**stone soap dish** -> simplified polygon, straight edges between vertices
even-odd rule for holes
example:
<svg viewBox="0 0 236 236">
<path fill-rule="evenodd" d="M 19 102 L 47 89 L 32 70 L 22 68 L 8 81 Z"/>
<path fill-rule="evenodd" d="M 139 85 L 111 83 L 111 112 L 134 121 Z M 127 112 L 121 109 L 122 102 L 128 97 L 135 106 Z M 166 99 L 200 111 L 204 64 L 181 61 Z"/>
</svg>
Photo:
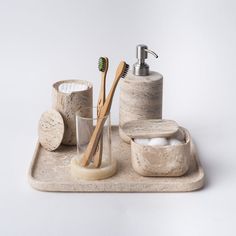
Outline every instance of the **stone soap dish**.
<svg viewBox="0 0 236 236">
<path fill-rule="evenodd" d="M 190 138 L 190 145 L 189 166 L 188 170 L 183 176 L 177 177 L 145 177 L 136 173 L 132 167 L 131 160 L 131 151 L 130 146 L 119 137 L 118 127 L 112 126 L 112 154 L 118 163 L 118 169 L 116 174 L 110 178 L 102 180 L 91 181 L 73 178 L 71 174 L 71 159 L 77 155 L 76 146 L 67 146 L 61 145 L 56 151 L 52 152 L 46 150 L 39 144 L 37 144 L 35 152 L 29 171 L 29 181 L 31 186 L 37 190 L 46 191 L 71 192 L 183 192 L 196 190 L 202 187 L 204 183 L 204 173 L 199 161 L 198 156 L 193 144 Z"/>
</svg>

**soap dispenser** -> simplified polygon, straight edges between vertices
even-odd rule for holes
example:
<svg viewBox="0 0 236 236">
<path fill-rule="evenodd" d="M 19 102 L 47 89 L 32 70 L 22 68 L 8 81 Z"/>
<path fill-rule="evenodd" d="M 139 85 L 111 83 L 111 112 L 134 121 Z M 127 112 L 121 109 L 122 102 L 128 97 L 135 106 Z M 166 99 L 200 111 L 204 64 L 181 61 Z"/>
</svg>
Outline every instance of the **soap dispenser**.
<svg viewBox="0 0 236 236">
<path fill-rule="evenodd" d="M 136 54 L 137 62 L 133 66 L 132 71 L 129 71 L 125 79 L 120 81 L 120 93 L 119 116 L 119 130 L 120 136 L 124 141 L 129 143 L 130 140 L 128 136 L 123 132 L 122 127 L 128 122 L 134 120 L 157 119 L 162 119 L 162 99 L 163 81 L 163 77 L 160 73 L 149 70 L 149 66 L 144 60 L 148 58 L 148 54 L 152 54 L 156 58 L 158 57 L 156 53 L 151 50 L 149 50 L 147 46 L 142 44 L 138 44 L 136 48 Z"/>
</svg>

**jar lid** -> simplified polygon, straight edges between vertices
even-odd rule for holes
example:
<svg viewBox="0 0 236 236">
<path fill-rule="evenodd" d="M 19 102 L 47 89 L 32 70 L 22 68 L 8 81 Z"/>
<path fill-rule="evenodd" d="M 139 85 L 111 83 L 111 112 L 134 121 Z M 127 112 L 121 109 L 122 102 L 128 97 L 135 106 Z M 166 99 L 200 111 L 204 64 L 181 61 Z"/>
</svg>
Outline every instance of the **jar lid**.
<svg viewBox="0 0 236 236">
<path fill-rule="evenodd" d="M 135 120 L 125 123 L 122 127 L 122 131 L 130 138 L 148 138 L 165 137 L 169 137 L 173 135 L 178 132 L 179 127 L 178 125 L 175 121 L 171 120 L 153 119 L 150 119 L 146 120 Z"/>
<path fill-rule="evenodd" d="M 64 130 L 65 130 L 63 118 L 59 112 L 53 109 L 47 111 L 42 114 L 39 122 L 38 129 L 39 142 L 45 149 L 49 151 L 53 151 L 57 149 L 60 145 L 62 141 L 64 134 Z"/>
</svg>

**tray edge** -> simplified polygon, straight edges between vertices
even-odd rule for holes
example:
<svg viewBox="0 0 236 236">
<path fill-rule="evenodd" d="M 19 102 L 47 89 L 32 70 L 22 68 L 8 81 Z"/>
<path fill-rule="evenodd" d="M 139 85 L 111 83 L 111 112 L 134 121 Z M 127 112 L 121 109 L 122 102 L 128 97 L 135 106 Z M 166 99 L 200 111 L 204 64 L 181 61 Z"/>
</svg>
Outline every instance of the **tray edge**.
<svg viewBox="0 0 236 236">
<path fill-rule="evenodd" d="M 164 185 L 161 191 L 144 191 L 132 190 L 132 186 L 131 185 L 130 190 L 113 190 L 109 191 L 105 190 L 99 190 L 95 191 L 89 190 L 79 190 L 71 188 L 71 190 L 63 190 L 60 186 L 64 185 L 68 185 L 68 183 L 59 183 L 61 184 L 50 182 L 44 182 L 40 181 L 33 177 L 33 173 L 37 159 L 38 159 L 38 153 L 40 149 L 41 146 L 39 142 L 37 142 L 36 146 L 30 166 L 28 173 L 28 181 L 31 187 L 37 190 L 45 192 L 68 192 L 73 193 L 71 192 L 84 193 L 93 193 L 91 192 L 98 193 L 163 193 L 169 193 L 186 192 L 190 192 L 202 189 L 205 183 L 205 174 L 199 158 L 198 153 L 194 144 L 192 142 L 192 156 L 193 154 L 197 165 L 197 173 L 198 171 L 197 179 L 193 179 L 195 180 L 190 182 L 183 184 L 183 188 L 182 190 L 178 190 L 173 186 L 171 191 L 167 190 L 165 190 L 165 186 Z"/>
</svg>

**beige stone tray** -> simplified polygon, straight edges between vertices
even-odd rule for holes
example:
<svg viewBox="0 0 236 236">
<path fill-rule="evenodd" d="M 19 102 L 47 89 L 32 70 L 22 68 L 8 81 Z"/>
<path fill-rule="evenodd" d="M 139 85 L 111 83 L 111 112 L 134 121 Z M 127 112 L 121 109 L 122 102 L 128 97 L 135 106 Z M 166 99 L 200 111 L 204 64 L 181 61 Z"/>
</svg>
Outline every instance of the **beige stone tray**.
<svg viewBox="0 0 236 236">
<path fill-rule="evenodd" d="M 70 175 L 70 159 L 76 155 L 76 147 L 62 146 L 55 152 L 51 152 L 47 151 L 37 144 L 36 148 L 29 172 L 29 181 L 31 186 L 37 190 L 46 191 L 71 192 L 180 192 L 193 191 L 201 188 L 204 183 L 204 173 L 199 161 L 195 148 L 192 143 L 192 151 L 190 169 L 183 177 L 143 177 L 135 173 L 131 165 L 130 150 L 130 146 L 121 140 L 118 133 L 118 127 L 112 127 L 112 140 L 113 154 L 118 162 L 118 169 L 117 174 L 110 178 L 103 180 L 94 181 L 76 180 Z"/>
</svg>

